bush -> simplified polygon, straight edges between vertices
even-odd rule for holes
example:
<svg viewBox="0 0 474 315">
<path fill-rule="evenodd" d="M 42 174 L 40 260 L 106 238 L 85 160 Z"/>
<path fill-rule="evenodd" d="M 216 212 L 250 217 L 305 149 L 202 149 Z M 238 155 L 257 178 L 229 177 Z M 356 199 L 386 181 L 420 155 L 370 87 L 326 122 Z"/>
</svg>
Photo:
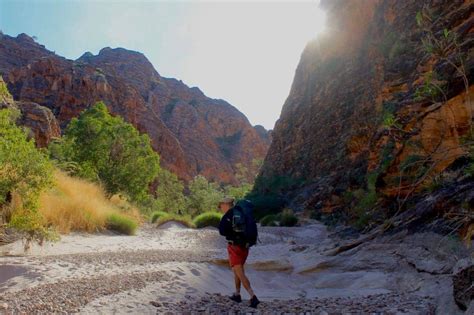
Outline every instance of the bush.
<svg viewBox="0 0 474 315">
<path fill-rule="evenodd" d="M 42 190 L 48 187 L 52 184 L 52 165 L 44 154 L 39 150 L 35 146 L 34 140 L 28 138 L 26 131 L 14 124 L 20 113 L 14 110 L 5 109 L 0 111 L 0 206 L 10 203 L 13 195 L 16 195 L 19 201 L 16 208 L 12 209 L 10 213 L 4 214 L 4 220 L 9 223 L 11 227 L 25 233 L 28 242 L 34 239 L 40 241 L 51 236 L 41 223 L 42 219 L 37 210 L 38 206 L 38 197 Z"/>
<path fill-rule="evenodd" d="M 130 196 L 133 201 L 141 202 L 147 197 L 149 184 L 154 180 L 159 171 L 159 155 L 152 149 L 148 135 L 139 133 L 131 124 L 127 123 L 120 117 L 111 116 L 104 103 L 100 102 L 85 111 L 77 118 L 72 119 L 66 130 L 63 138 L 50 146 L 50 155 L 58 161 L 58 165 L 66 165 L 71 166 L 71 162 L 74 163 L 74 174 L 94 181 L 101 180 L 109 196 L 122 192 Z"/>
<path fill-rule="evenodd" d="M 272 214 L 278 213 L 282 209 L 285 204 L 284 199 L 277 195 L 261 195 L 251 194 L 248 198 L 254 205 L 254 215 L 256 219 L 260 219 L 267 215 Z"/>
<path fill-rule="evenodd" d="M 277 221 L 280 221 L 277 219 L 279 219 L 277 215 L 265 215 L 260 221 L 261 226 L 277 226 Z"/>
<path fill-rule="evenodd" d="M 116 214 L 121 215 L 125 213 L 131 218 L 136 217 L 135 221 L 139 222 L 138 210 L 132 206 L 126 201 L 116 196 L 109 200 L 101 187 L 94 183 L 78 178 L 70 177 L 65 172 L 56 171 L 54 175 L 55 183 L 54 187 L 41 193 L 39 200 L 39 213 L 43 216 L 45 225 L 52 227 L 61 233 L 67 234 L 72 231 L 96 232 L 107 228 L 107 217 L 112 214 Z"/>
<path fill-rule="evenodd" d="M 197 228 L 201 228 L 209 226 L 215 227 L 217 228 L 223 215 L 222 213 L 214 212 L 206 212 L 201 214 L 194 218 L 193 223 Z"/>
<path fill-rule="evenodd" d="M 182 216 L 174 214 L 168 214 L 165 216 L 160 217 L 156 222 L 156 226 L 160 226 L 168 222 L 172 221 L 180 223 L 189 228 L 195 228 L 194 224 L 189 216 Z"/>
<path fill-rule="evenodd" d="M 285 209 L 280 215 L 280 226 L 282 226 L 291 227 L 296 225 L 298 221 L 298 218 L 296 217 L 291 209 Z"/>
<path fill-rule="evenodd" d="M 138 226 L 138 223 L 129 217 L 126 216 L 121 214 L 115 213 L 108 215 L 106 221 L 108 230 L 113 230 L 123 234 L 132 235 L 134 235 Z"/>
<path fill-rule="evenodd" d="M 169 216 L 167 215 L 169 214 L 163 211 L 156 211 L 152 213 L 151 218 L 151 223 L 154 223 L 160 218 L 165 216 Z"/>
<path fill-rule="evenodd" d="M 212 210 L 217 211 L 218 203 L 224 196 L 223 192 L 221 191 L 216 183 L 210 182 L 204 177 L 198 174 L 189 184 L 188 208 L 191 215 L 194 216 L 207 211 Z"/>
<path fill-rule="evenodd" d="M 184 187 L 183 183 L 179 180 L 175 174 L 166 170 L 161 169 L 158 175 L 157 179 L 156 198 L 153 202 L 152 208 L 162 212 L 181 214 L 186 207 L 186 199 L 183 193 Z"/>
</svg>

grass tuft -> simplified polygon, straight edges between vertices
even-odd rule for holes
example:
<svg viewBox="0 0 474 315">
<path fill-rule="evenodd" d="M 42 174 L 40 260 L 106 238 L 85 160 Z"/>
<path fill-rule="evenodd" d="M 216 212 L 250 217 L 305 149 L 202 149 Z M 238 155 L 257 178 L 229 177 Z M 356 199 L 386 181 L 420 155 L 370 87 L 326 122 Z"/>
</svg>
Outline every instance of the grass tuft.
<svg viewBox="0 0 474 315">
<path fill-rule="evenodd" d="M 168 215 L 168 213 L 163 211 L 156 211 L 152 213 L 151 218 L 151 223 L 154 223 L 160 218 Z"/>
<path fill-rule="evenodd" d="M 115 214 L 126 217 L 136 223 L 140 221 L 138 210 L 119 197 L 114 197 L 110 201 L 106 196 L 102 188 L 96 184 L 78 178 L 72 177 L 61 171 L 56 171 L 54 175 L 55 180 L 55 184 L 53 188 L 42 193 L 39 199 L 39 212 L 42 216 L 46 226 L 51 226 L 61 233 L 66 234 L 72 231 L 93 232 L 104 230 L 108 228 L 108 219 L 111 214 Z"/>
<path fill-rule="evenodd" d="M 130 235 L 134 235 L 138 226 L 137 222 L 130 218 L 122 214 L 116 213 L 112 213 L 107 216 L 106 222 L 107 226 L 107 228 L 110 230 L 116 231 L 123 234 Z"/>
<path fill-rule="evenodd" d="M 197 216 L 193 219 L 193 224 L 198 228 L 202 228 L 210 226 L 214 227 L 218 227 L 223 214 L 222 214 L 218 212 L 214 212 L 210 211 L 212 212 L 206 212 L 201 214 Z"/>
<path fill-rule="evenodd" d="M 277 222 L 279 221 L 277 215 L 265 215 L 260 221 L 261 226 L 277 226 Z"/>
<path fill-rule="evenodd" d="M 158 227 L 168 222 L 174 221 L 175 222 L 180 223 L 189 228 L 195 228 L 195 226 L 189 216 L 182 216 L 175 214 L 168 214 L 164 216 L 162 216 L 155 222 Z"/>
</svg>

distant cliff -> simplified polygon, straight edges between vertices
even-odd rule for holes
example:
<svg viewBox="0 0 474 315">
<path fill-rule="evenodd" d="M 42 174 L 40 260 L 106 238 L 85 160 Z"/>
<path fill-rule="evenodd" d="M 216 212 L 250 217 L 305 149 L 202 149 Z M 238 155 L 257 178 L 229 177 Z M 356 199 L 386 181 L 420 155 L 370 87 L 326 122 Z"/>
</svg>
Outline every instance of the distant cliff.
<svg viewBox="0 0 474 315">
<path fill-rule="evenodd" d="M 267 131 L 253 128 L 245 116 L 225 101 L 208 98 L 197 88 L 190 88 L 178 80 L 161 77 L 143 54 L 121 48 L 103 48 L 97 56 L 87 52 L 77 60 L 69 60 L 50 52 L 27 35 L 21 34 L 15 38 L 5 35 L 0 36 L 0 72 L 15 100 L 36 103 L 50 109 L 64 130 L 71 118 L 78 116 L 80 112 L 100 100 L 105 102 L 113 114 L 121 116 L 140 130 L 150 136 L 154 148 L 161 156 L 162 165 L 187 180 L 200 173 L 210 179 L 225 183 L 234 183 L 235 165 L 239 163 L 251 167 L 253 159 L 263 159 L 270 143 Z"/>
<path fill-rule="evenodd" d="M 323 0 L 321 6 L 327 11 L 328 31 L 320 38 L 308 44 L 301 56 L 290 93 L 272 135 L 273 139 L 255 190 L 260 195 L 278 194 L 290 207 L 318 214 L 340 213 L 347 216 L 362 217 L 375 208 L 392 215 L 406 206 L 405 201 L 424 192 L 450 188 L 452 194 L 462 193 L 468 208 L 474 206 L 474 187 L 468 175 L 472 159 L 472 120 L 473 114 L 474 22 L 472 1 L 450 0 L 417 1 L 413 0 L 373 0 L 361 1 Z M 449 208 L 445 197 L 445 204 L 433 201 L 432 208 Z"/>
</svg>

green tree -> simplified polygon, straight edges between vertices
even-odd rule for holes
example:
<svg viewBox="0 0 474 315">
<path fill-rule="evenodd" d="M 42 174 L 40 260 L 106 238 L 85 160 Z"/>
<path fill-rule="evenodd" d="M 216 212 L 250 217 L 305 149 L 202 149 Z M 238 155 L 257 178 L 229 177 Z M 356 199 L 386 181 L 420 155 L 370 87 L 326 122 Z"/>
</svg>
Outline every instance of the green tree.
<svg viewBox="0 0 474 315">
<path fill-rule="evenodd" d="M 211 211 L 217 211 L 217 207 L 219 202 L 223 197 L 224 195 L 217 184 L 212 182 L 209 182 L 204 176 L 198 175 L 190 182 L 188 187 L 189 191 L 188 202 L 188 208 L 192 216 L 194 216 L 204 212 Z"/>
<path fill-rule="evenodd" d="M 127 123 L 120 117 L 111 116 L 104 103 L 100 102 L 82 113 L 79 117 L 72 120 L 65 131 L 64 140 L 49 147 L 52 157 L 58 160 L 60 165 L 66 165 L 72 162 L 74 166 L 74 173 L 82 177 L 102 182 L 108 194 L 112 195 L 121 192 L 129 196 L 133 201 L 142 202 L 147 198 L 147 192 L 149 185 L 156 177 L 160 169 L 158 154 L 152 149 L 148 135 L 139 133 L 131 124 Z"/>
<path fill-rule="evenodd" d="M 21 207 L 13 209 L 13 213 L 2 213 L 6 221 L 10 221 L 10 226 L 27 233 L 27 240 L 37 239 L 41 240 L 49 235 L 42 225 L 41 215 L 37 211 L 37 205 L 39 193 L 48 186 L 52 184 L 52 166 L 45 154 L 36 148 L 33 139 L 29 139 L 26 131 L 17 126 L 15 122 L 19 115 L 18 111 L 5 109 L 0 111 L 0 211 L 2 205 L 4 205 L 13 194 L 17 194 L 21 200 Z"/>
<path fill-rule="evenodd" d="M 162 169 L 159 173 L 157 179 L 158 185 L 156 189 L 156 197 L 155 208 L 154 210 L 167 212 L 168 213 L 182 214 L 185 210 L 186 206 L 186 199 L 183 193 L 184 187 L 183 183 L 179 180 L 175 174 L 166 170 Z"/>
</svg>

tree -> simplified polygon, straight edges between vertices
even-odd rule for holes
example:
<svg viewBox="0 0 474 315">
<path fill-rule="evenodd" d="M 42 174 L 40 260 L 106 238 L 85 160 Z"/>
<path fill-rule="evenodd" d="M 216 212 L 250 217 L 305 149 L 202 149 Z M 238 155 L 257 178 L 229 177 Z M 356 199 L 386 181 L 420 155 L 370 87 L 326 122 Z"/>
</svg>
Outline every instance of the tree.
<svg viewBox="0 0 474 315">
<path fill-rule="evenodd" d="M 217 211 L 217 207 L 219 202 L 224 196 L 223 192 L 221 191 L 216 183 L 210 182 L 203 176 L 198 175 L 190 182 L 188 187 L 189 191 L 188 202 L 188 207 L 191 215 L 195 216 L 201 213 L 209 211 Z"/>
<path fill-rule="evenodd" d="M 175 174 L 166 170 L 162 169 L 159 173 L 157 178 L 158 184 L 156 191 L 156 195 L 155 210 L 162 211 L 170 213 L 181 214 L 185 211 L 186 205 L 186 199 L 183 193 L 184 187 L 183 183 L 179 180 Z"/>
<path fill-rule="evenodd" d="M 127 123 L 120 117 L 111 116 L 104 103 L 100 102 L 82 113 L 78 118 L 74 118 L 67 127 L 63 140 L 51 146 L 50 150 L 52 157 L 59 160 L 59 165 L 64 165 L 73 162 L 73 173 L 82 177 L 102 182 L 107 192 L 110 196 L 117 193 L 124 193 L 137 203 L 146 199 L 149 185 L 155 178 L 160 170 L 158 154 L 152 149 L 148 135 L 139 133 L 131 124 Z"/>
<path fill-rule="evenodd" d="M 19 111 L 5 109 L 0 111 L 0 210 L 3 208 L 3 216 L 10 225 L 20 231 L 27 233 L 27 241 L 34 239 L 41 240 L 48 236 L 47 230 L 42 225 L 41 216 L 37 211 L 37 205 L 39 193 L 48 186 L 52 184 L 52 165 L 44 154 L 35 147 L 34 140 L 28 138 L 26 131 L 15 125 L 15 122 L 19 115 Z M 10 200 L 13 195 L 17 195 L 22 203 L 10 213 L 4 212 L 7 208 L 5 206 Z"/>
</svg>

